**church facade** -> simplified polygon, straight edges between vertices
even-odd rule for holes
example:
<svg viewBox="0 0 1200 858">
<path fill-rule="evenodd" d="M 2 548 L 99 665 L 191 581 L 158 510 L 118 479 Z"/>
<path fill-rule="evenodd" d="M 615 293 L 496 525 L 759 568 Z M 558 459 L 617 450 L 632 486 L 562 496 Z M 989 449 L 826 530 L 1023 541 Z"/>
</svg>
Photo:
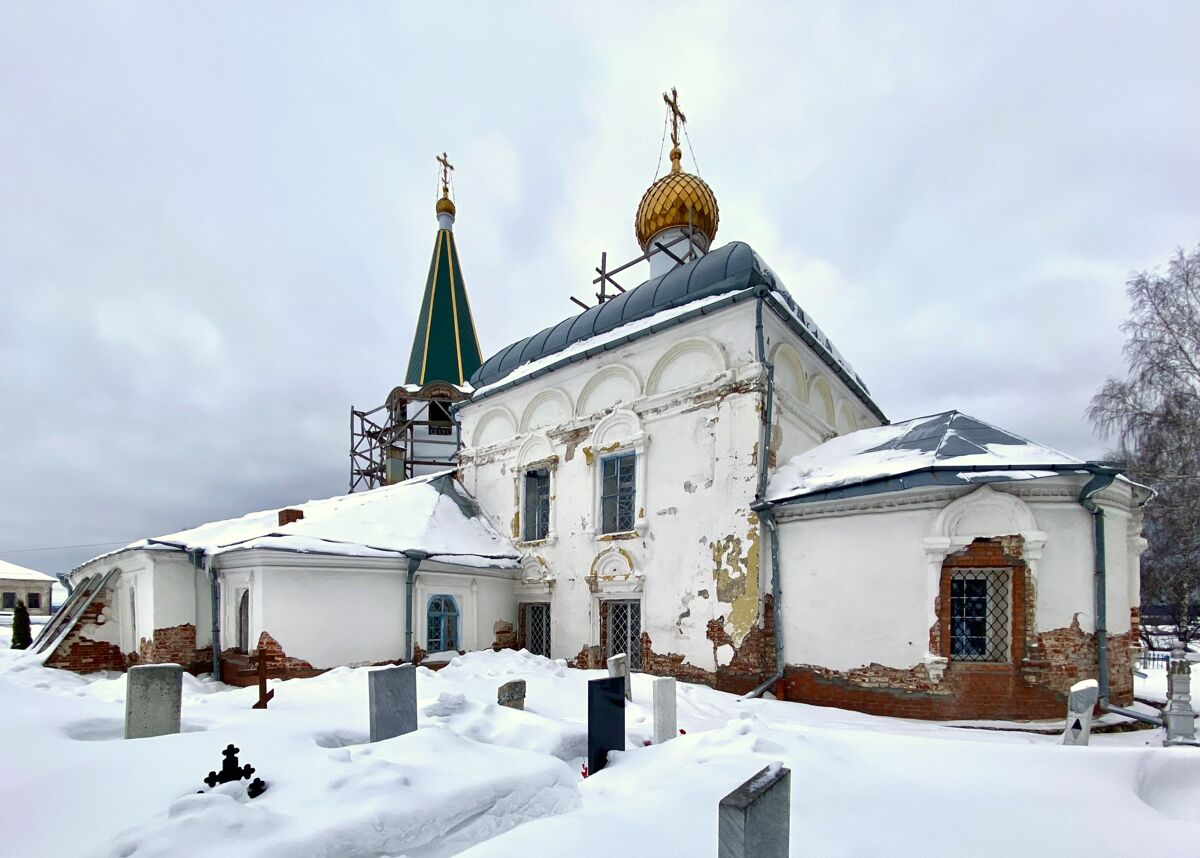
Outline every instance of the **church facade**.
<svg viewBox="0 0 1200 858">
<path fill-rule="evenodd" d="M 71 651 L 99 634 L 112 644 L 112 666 L 143 660 L 246 663 L 267 644 L 274 669 L 298 675 L 344 664 L 373 664 L 488 647 L 518 646 L 584 669 L 626 652 L 635 669 L 732 690 L 883 714 L 936 719 L 1061 717 L 1067 689 L 1079 679 L 1098 678 L 1106 705 L 1129 705 L 1137 634 L 1141 507 L 1150 494 L 1106 465 L 1077 459 L 956 411 L 891 423 L 856 372 L 757 252 L 742 241 L 716 246 L 717 199 L 703 179 L 682 170 L 675 108 L 670 170 L 644 194 L 634 222 L 648 280 L 482 359 L 453 242 L 454 209 L 446 185 L 438 205 L 439 231 L 406 382 L 389 400 L 422 401 L 437 415 L 363 431 L 379 454 L 359 470 L 382 484 L 368 491 L 219 523 L 132 546 L 75 570 L 77 622 L 39 643 L 50 662 L 72 667 Z M 375 606 L 334 650 L 308 619 L 314 594 L 363 593 Z M 430 476 L 378 463 L 415 456 L 396 439 L 452 425 L 454 449 L 419 455 Z M 146 560 L 174 569 L 143 580 L 155 594 L 145 608 L 121 608 L 129 583 Z M 179 653 L 144 644 L 178 626 L 192 629 Z M 103 616 L 122 630 L 101 630 Z"/>
</svg>

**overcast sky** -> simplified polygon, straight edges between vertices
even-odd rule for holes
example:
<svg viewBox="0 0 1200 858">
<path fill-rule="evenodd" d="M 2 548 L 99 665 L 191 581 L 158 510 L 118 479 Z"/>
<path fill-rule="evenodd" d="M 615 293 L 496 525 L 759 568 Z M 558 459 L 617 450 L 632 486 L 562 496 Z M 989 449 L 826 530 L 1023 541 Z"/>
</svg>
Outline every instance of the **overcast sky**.
<svg viewBox="0 0 1200 858">
<path fill-rule="evenodd" d="M 722 207 L 718 242 L 750 241 L 853 364 L 892 420 L 953 408 L 1084 457 L 1104 452 L 1082 414 L 1104 376 L 1120 372 L 1125 277 L 1200 239 L 1200 3 L 1180 3 L 816 4 L 542 4 L 31 3 L 0 6 L 0 558 L 57 573 L 105 549 L 16 550 L 128 540 L 347 490 L 349 407 L 376 406 L 403 377 L 435 231 L 436 153 L 447 150 L 456 166 L 457 241 L 485 355 L 573 313 L 568 295 L 585 295 L 599 254 L 634 256 L 633 211 L 656 170 L 663 130 L 662 90 L 678 86 L 698 164 Z"/>
</svg>

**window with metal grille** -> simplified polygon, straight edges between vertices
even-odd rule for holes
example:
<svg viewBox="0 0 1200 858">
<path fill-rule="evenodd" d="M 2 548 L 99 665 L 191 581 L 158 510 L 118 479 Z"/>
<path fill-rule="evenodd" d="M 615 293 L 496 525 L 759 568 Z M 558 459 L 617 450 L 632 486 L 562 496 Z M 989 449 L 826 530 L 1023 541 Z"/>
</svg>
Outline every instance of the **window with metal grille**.
<svg viewBox="0 0 1200 858">
<path fill-rule="evenodd" d="M 1011 599 L 1008 570 L 987 570 L 965 569 L 952 571 L 950 579 L 950 623 L 951 657 L 955 660 L 985 662 L 1001 662 L 1010 660 Z"/>
<path fill-rule="evenodd" d="M 36 592 L 27 593 L 26 602 L 27 608 L 32 609 L 41 609 L 41 594 Z"/>
<path fill-rule="evenodd" d="M 640 616 L 640 602 L 633 600 L 611 600 L 604 603 L 607 614 L 607 638 L 606 657 L 624 653 L 628 655 L 631 670 L 641 670 L 642 662 Z"/>
<path fill-rule="evenodd" d="M 601 462 L 601 532 L 606 534 L 630 531 L 634 529 L 636 453 L 630 451 L 603 458 Z"/>
<path fill-rule="evenodd" d="M 551 651 L 551 638 L 550 605 L 543 603 L 528 603 L 524 606 L 526 625 L 526 637 L 525 648 L 533 654 L 550 657 Z"/>
<path fill-rule="evenodd" d="M 549 507 L 550 475 L 548 469 L 533 469 L 525 472 L 524 483 L 523 540 L 528 541 L 547 539 L 549 528 Z"/>
<path fill-rule="evenodd" d="M 429 600 L 427 612 L 427 652 L 441 652 L 459 649 L 459 611 L 456 601 L 452 595 L 433 595 Z"/>
</svg>

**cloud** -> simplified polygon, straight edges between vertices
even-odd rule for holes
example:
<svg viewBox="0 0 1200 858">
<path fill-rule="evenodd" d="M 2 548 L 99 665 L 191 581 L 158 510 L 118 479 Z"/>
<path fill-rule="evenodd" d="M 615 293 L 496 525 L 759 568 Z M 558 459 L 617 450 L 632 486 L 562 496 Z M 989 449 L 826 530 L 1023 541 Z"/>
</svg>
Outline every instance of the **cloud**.
<svg viewBox="0 0 1200 858">
<path fill-rule="evenodd" d="M 1198 240 L 1200 62 L 1190 44 L 1200 13 L 1188 5 L 1057 4 L 1053 7 L 833 4 L 373 5 L 350 8 L 231 4 L 86 7 L 7 3 L 0 20 L 0 396 L 0 550 L 123 540 L 345 490 L 348 476 L 347 408 L 378 404 L 403 375 L 434 235 L 435 153 L 447 150 L 456 165 L 457 241 L 485 353 L 572 314 L 568 295 L 588 295 L 598 256 L 633 257 L 633 210 L 653 176 L 663 136 L 661 90 L 679 87 L 698 166 L 722 203 L 719 239 L 751 242 L 852 363 L 895 419 L 954 407 L 1082 456 L 1103 452 L 1081 413 L 1104 376 L 1119 372 L 1124 277 Z M 0 554 L 39 569 L 64 570 L 96 550 Z"/>
</svg>

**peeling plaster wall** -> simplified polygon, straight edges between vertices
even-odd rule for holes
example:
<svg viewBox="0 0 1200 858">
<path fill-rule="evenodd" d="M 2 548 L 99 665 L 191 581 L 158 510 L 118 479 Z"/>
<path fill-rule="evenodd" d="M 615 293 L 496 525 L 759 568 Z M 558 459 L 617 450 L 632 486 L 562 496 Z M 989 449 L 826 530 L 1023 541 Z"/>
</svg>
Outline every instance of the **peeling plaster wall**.
<svg viewBox="0 0 1200 858">
<path fill-rule="evenodd" d="M 763 588 L 769 585 L 760 571 L 760 525 L 750 509 L 756 487 L 764 377 L 755 357 L 755 301 L 749 300 L 582 361 L 460 408 L 466 448 L 462 454 L 464 483 L 497 526 L 521 539 L 522 467 L 535 462 L 551 470 L 551 538 L 523 545 L 528 553 L 525 582 L 517 587 L 519 600 L 551 602 L 552 656 L 571 659 L 586 646 L 599 644 L 601 599 L 637 598 L 642 602 L 642 631 L 649 634 L 654 651 L 682 654 L 686 663 L 710 672 L 733 659 L 733 646 L 715 648 L 708 634 L 708 622 L 719 619 L 737 647 L 760 620 Z M 604 453 L 630 448 L 639 452 L 636 531 L 615 538 L 598 534 L 599 460 Z M 775 436 L 790 450 L 808 449 L 836 430 L 810 412 L 806 395 L 785 409 Z M 763 316 L 769 350 L 784 341 L 813 378 L 822 376 L 839 401 L 850 395 L 798 338 L 768 312 Z M 855 399 L 856 420 L 874 420 Z"/>
<path fill-rule="evenodd" d="M 925 663 L 944 553 L 927 552 L 928 538 L 937 533 L 938 516 L 952 503 L 978 492 L 1020 499 L 1033 518 L 1027 529 L 1045 540 L 1039 551 L 1027 539 L 1025 554 L 1036 590 L 1035 632 L 1069 628 L 1076 617 L 1083 633 L 1094 631 L 1092 521 L 1075 500 L 1086 478 L 1070 476 L 992 485 L 986 488 L 922 490 L 807 506 L 797 505 L 780 512 L 780 551 L 784 571 L 782 611 L 786 662 L 846 671 L 874 664 L 905 670 Z M 1130 631 L 1132 607 L 1137 607 L 1140 544 L 1138 516 L 1130 509 L 1131 492 L 1125 484 L 1116 484 L 1099 496 L 1106 513 L 1107 613 L 1110 636 Z M 982 515 L 963 519 L 966 531 L 955 536 L 962 543 L 975 537 L 1013 535 L 1015 524 L 989 507 Z"/>
</svg>

